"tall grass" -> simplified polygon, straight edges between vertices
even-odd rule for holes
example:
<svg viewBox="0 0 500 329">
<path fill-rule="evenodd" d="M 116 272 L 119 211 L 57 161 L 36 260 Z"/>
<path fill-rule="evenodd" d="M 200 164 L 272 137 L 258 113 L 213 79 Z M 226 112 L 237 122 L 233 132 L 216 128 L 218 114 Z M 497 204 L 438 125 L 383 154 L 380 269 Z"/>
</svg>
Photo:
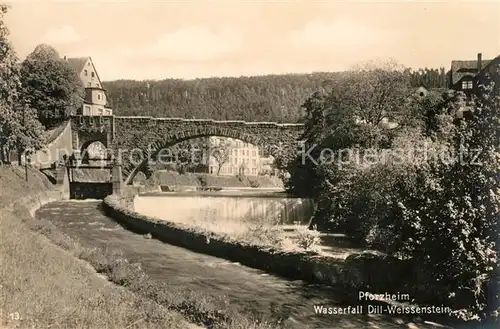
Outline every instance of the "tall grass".
<svg viewBox="0 0 500 329">
<path fill-rule="evenodd" d="M 136 296 L 131 292 L 110 283 L 97 276 L 91 267 L 62 249 L 53 245 L 44 237 L 33 232 L 20 220 L 19 213 L 14 215 L 1 210 L 0 231 L 0 310 L 1 315 L 0 324 L 16 328 L 164 328 L 166 323 L 171 328 L 185 329 L 188 324 L 183 317 L 152 301 Z M 72 240 L 61 237 L 57 243 L 66 249 L 81 250 Z M 48 234 L 51 230 L 39 224 L 38 229 Z M 23 216 L 28 215 L 27 211 Z"/>
<path fill-rule="evenodd" d="M 138 264 L 129 263 L 119 251 L 84 247 L 77 241 L 63 234 L 51 222 L 33 219 L 28 209 L 21 205 L 12 206 L 13 202 L 28 195 L 47 190 L 50 186 L 40 174 L 30 171 L 28 183 L 23 181 L 22 171 L 14 167 L 10 168 L 0 167 L 0 182 L 2 186 L 0 207 L 0 325 L 12 328 L 105 328 L 154 328 L 185 329 L 208 327 L 216 329 L 279 329 L 279 324 L 256 319 L 250 316 L 238 313 L 231 308 L 227 301 L 163 282 L 155 282 L 147 276 Z"/>
</svg>

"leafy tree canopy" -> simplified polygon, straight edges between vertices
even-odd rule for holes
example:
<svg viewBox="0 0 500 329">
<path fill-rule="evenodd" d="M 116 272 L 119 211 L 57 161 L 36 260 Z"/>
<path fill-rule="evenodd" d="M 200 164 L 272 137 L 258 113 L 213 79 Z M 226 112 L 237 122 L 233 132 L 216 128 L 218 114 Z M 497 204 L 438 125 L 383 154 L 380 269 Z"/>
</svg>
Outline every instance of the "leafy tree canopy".
<svg viewBox="0 0 500 329">
<path fill-rule="evenodd" d="M 79 108 L 82 106 L 84 94 L 84 88 L 76 72 L 70 67 L 68 63 L 60 58 L 57 51 L 53 47 L 43 44 L 37 46 L 33 52 L 28 56 L 22 64 L 21 75 L 21 79 L 25 98 L 30 102 L 31 106 L 37 110 L 39 120 L 47 127 L 55 126 L 65 120 Z"/>
<path fill-rule="evenodd" d="M 20 66 L 18 58 L 8 38 L 9 32 L 4 22 L 4 16 L 7 12 L 8 8 L 7 6 L 0 4 L 0 161 L 5 161 L 4 156 L 4 151 L 13 149 L 17 151 L 19 155 L 26 150 L 35 150 L 41 148 L 43 141 L 43 134 L 44 130 L 37 118 L 35 112 L 30 105 L 22 95 L 22 87 L 20 79 Z"/>
</svg>

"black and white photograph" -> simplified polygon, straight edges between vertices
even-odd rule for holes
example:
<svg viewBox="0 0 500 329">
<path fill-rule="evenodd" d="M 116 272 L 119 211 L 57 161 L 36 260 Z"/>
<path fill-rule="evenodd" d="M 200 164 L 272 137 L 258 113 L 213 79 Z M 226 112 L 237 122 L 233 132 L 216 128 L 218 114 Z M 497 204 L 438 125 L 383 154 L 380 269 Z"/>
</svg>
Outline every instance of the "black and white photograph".
<svg viewBox="0 0 500 329">
<path fill-rule="evenodd" d="M 0 329 L 500 329 L 500 1 L 309 0 L 0 0 Z"/>
</svg>

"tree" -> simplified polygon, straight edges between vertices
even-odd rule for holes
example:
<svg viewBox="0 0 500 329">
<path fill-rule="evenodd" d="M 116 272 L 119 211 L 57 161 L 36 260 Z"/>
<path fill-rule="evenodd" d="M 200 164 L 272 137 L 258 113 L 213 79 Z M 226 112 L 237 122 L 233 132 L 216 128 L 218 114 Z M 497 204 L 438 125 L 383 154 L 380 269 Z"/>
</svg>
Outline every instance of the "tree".
<svg viewBox="0 0 500 329">
<path fill-rule="evenodd" d="M 291 177 L 287 185 L 290 192 L 303 194 L 306 192 L 311 193 L 310 197 L 316 197 L 322 192 L 319 188 L 310 189 L 319 186 L 325 175 L 341 179 L 342 175 L 332 174 L 337 170 L 335 162 L 346 160 L 340 158 L 338 151 L 355 148 L 361 149 L 387 147 L 392 139 L 395 132 L 381 124 L 387 120 L 398 122 L 401 128 L 409 123 L 406 119 L 412 111 L 413 107 L 411 95 L 412 91 L 410 84 L 409 71 L 392 62 L 363 64 L 348 72 L 344 72 L 337 80 L 327 82 L 331 88 L 329 93 L 319 92 L 314 93 L 303 105 L 306 111 L 305 130 L 303 137 L 304 143 L 302 154 L 291 163 L 289 170 Z M 331 181 L 334 185 L 339 182 Z"/>
<path fill-rule="evenodd" d="M 38 112 L 38 117 L 44 126 L 50 128 L 64 121 L 79 108 L 83 105 L 84 87 L 74 69 L 70 67 L 68 63 L 60 58 L 56 50 L 50 46 L 42 44 L 37 46 L 33 52 L 28 56 L 22 64 L 21 75 L 21 80 L 23 87 L 23 95 Z"/>
<path fill-rule="evenodd" d="M 222 168 L 224 164 L 228 161 L 231 154 L 235 146 L 234 141 L 227 139 L 217 139 L 216 145 L 211 145 L 209 152 L 209 156 L 211 156 L 217 163 L 217 175 L 219 175 Z"/>
<path fill-rule="evenodd" d="M 354 117 L 356 122 L 363 123 L 365 140 L 369 147 L 375 146 L 379 141 L 381 130 L 381 124 L 386 121 L 395 122 L 402 124 L 408 113 L 411 108 L 409 104 L 411 100 L 410 96 L 413 92 L 411 85 L 410 75 L 409 70 L 404 68 L 393 62 L 369 62 L 358 66 L 353 70 L 345 75 L 334 88 L 338 90 L 336 100 L 339 104 L 336 106 L 349 110 L 349 115 Z"/>
<path fill-rule="evenodd" d="M 8 8 L 4 5 L 0 5 L 0 159 L 3 163 L 4 150 L 17 150 L 19 161 L 22 153 L 29 150 L 32 151 L 39 149 L 43 143 L 43 128 L 36 117 L 36 113 L 27 101 L 22 95 L 21 91 L 22 87 L 20 79 L 20 65 L 17 57 L 9 40 L 7 39 L 9 32 L 3 20 Z"/>
<path fill-rule="evenodd" d="M 476 98 L 466 103 L 473 110 L 470 116 L 457 122 L 456 130 L 449 140 L 449 144 L 455 155 L 451 164 L 441 161 L 431 163 L 418 171 L 416 179 L 412 183 L 406 178 L 398 184 L 397 203 L 403 219 L 414 226 L 413 243 L 409 251 L 416 264 L 427 270 L 434 281 L 447 288 L 449 295 L 446 301 L 459 310 L 458 315 L 465 319 L 484 318 L 491 316 L 500 310 L 498 290 L 498 247 L 499 225 L 498 212 L 500 208 L 500 182 L 498 174 L 500 154 L 500 135 L 498 129 L 500 102 L 500 97 L 493 95 L 489 86 Z M 462 100 L 459 96 L 456 101 L 460 104 Z"/>
</svg>

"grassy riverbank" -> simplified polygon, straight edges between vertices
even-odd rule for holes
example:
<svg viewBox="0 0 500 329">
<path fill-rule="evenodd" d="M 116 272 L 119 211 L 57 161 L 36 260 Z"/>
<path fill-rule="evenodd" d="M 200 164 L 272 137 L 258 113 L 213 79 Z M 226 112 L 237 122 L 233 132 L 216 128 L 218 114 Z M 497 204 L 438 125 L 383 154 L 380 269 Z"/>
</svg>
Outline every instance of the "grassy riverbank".
<svg viewBox="0 0 500 329">
<path fill-rule="evenodd" d="M 189 319 L 193 323 L 211 322 L 216 324 L 213 328 L 236 329 L 268 329 L 273 327 L 267 324 L 260 324 L 240 314 L 236 314 L 208 296 L 186 292 L 180 287 L 172 287 L 153 282 L 147 277 L 137 264 L 131 264 L 121 257 L 119 251 L 83 248 L 79 243 L 61 233 L 50 222 L 33 219 L 27 207 L 15 203 L 31 196 L 39 202 L 52 187 L 45 177 L 35 171 L 29 171 L 28 183 L 24 181 L 24 170 L 17 167 L 0 167 L 0 264 L 0 324 L 9 328 L 168 328 L 190 329 L 199 328 L 185 320 Z"/>
<path fill-rule="evenodd" d="M 17 167 L 0 167 L 0 242 L 1 269 L 0 274 L 0 312 L 2 325 L 17 328 L 139 328 L 163 328 L 165 323 L 169 323 L 172 328 L 188 328 L 189 324 L 179 315 L 149 301 L 139 298 L 125 289 L 110 283 L 97 274 L 92 267 L 55 245 L 74 248 L 78 246 L 47 227 L 33 221 L 28 210 L 13 204 L 22 198 L 40 196 L 51 189 L 50 183 L 35 171 L 28 171 L 28 183 L 24 179 L 24 169 Z M 29 228 L 37 228 L 42 232 L 56 239 L 54 243 L 42 235 L 34 232 Z"/>
</svg>

